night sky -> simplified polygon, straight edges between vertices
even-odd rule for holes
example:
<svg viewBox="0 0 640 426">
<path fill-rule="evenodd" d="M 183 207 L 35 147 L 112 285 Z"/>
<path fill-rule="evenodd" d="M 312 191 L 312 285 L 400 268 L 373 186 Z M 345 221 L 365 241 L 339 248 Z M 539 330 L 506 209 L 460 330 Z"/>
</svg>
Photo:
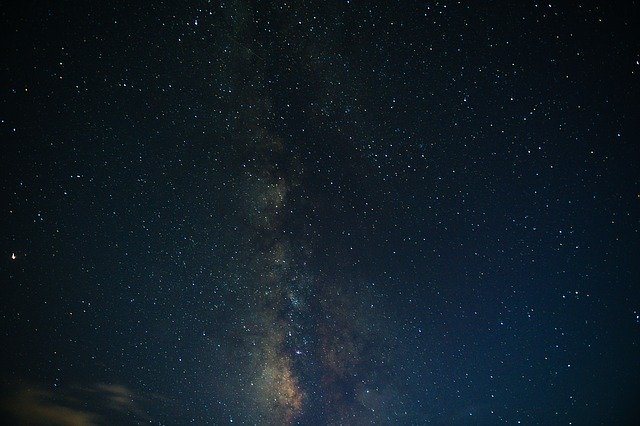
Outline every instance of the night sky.
<svg viewBox="0 0 640 426">
<path fill-rule="evenodd" d="M 634 2 L 400 2 L 212 1 L 187 2 L 31 1 L 4 3 L 0 11 L 0 137 L 2 141 L 0 253 L 0 416 L 11 424 L 101 425 L 122 424 L 399 425 L 544 424 L 637 424 L 640 420 L 640 77 L 639 5 Z"/>
</svg>

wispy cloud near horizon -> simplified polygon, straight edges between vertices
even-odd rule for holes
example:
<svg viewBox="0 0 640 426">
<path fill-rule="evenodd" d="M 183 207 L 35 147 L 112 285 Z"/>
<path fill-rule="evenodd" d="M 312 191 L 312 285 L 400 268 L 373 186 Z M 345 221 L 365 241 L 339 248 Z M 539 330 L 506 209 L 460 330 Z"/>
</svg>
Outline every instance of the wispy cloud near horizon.
<svg viewBox="0 0 640 426">
<path fill-rule="evenodd" d="M 46 389 L 43 385 L 20 383 L 8 389 L 7 396 L 0 401 L 0 411 L 4 412 L 15 424 L 49 425 L 68 426 L 95 426 L 112 424 L 119 419 L 125 419 L 129 422 L 133 422 L 149 420 L 149 416 L 145 408 L 146 403 L 152 399 L 162 398 L 155 395 L 146 395 L 136 392 L 121 384 L 109 383 L 96 383 L 88 385 L 76 385 L 58 388 L 54 390 Z"/>
</svg>

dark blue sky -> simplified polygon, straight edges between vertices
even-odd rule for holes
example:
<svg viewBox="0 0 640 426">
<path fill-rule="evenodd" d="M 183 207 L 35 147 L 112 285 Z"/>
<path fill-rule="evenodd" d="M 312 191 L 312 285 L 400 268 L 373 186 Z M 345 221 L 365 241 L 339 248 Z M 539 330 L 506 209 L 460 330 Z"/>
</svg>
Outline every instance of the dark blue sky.
<svg viewBox="0 0 640 426">
<path fill-rule="evenodd" d="M 637 389 L 640 382 L 640 270 L 638 264 L 640 217 L 639 131 L 640 59 L 637 4 L 490 2 L 483 4 L 453 2 L 197 2 L 132 5 L 119 2 L 13 3 L 1 11 L 0 136 L 4 142 L 2 161 L 1 271 L 2 415 L 15 424 L 274 424 L 633 424 L 638 422 Z"/>
</svg>

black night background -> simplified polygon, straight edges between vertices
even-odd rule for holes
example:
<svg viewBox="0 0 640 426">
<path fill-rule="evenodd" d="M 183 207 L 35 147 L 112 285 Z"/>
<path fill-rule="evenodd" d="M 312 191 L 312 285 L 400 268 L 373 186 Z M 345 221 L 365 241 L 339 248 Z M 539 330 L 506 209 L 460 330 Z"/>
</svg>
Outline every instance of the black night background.
<svg viewBox="0 0 640 426">
<path fill-rule="evenodd" d="M 640 420 L 640 146 L 640 45 L 637 2 L 221 1 L 182 2 L 46 1 L 3 2 L 0 8 L 0 115 L 2 212 L 0 230 L 0 418 L 7 424 L 104 425 L 122 424 L 399 425 L 530 424 L 638 424 Z"/>
</svg>

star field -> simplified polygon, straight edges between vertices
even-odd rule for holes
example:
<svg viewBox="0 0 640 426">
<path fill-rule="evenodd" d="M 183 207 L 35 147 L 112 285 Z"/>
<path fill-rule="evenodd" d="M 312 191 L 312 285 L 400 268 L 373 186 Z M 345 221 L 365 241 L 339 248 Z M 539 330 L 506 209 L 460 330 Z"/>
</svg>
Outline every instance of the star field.
<svg viewBox="0 0 640 426">
<path fill-rule="evenodd" d="M 301 424 L 336 425 L 385 424 L 635 424 L 639 419 L 637 386 L 640 382 L 640 213 L 639 134 L 640 58 L 638 4 L 535 2 L 255 2 L 236 0 L 128 4 L 108 2 L 11 3 L 1 12 L 0 135 L 3 141 L 0 316 L 3 372 L 0 384 L 0 416 L 11 424 Z"/>
</svg>

